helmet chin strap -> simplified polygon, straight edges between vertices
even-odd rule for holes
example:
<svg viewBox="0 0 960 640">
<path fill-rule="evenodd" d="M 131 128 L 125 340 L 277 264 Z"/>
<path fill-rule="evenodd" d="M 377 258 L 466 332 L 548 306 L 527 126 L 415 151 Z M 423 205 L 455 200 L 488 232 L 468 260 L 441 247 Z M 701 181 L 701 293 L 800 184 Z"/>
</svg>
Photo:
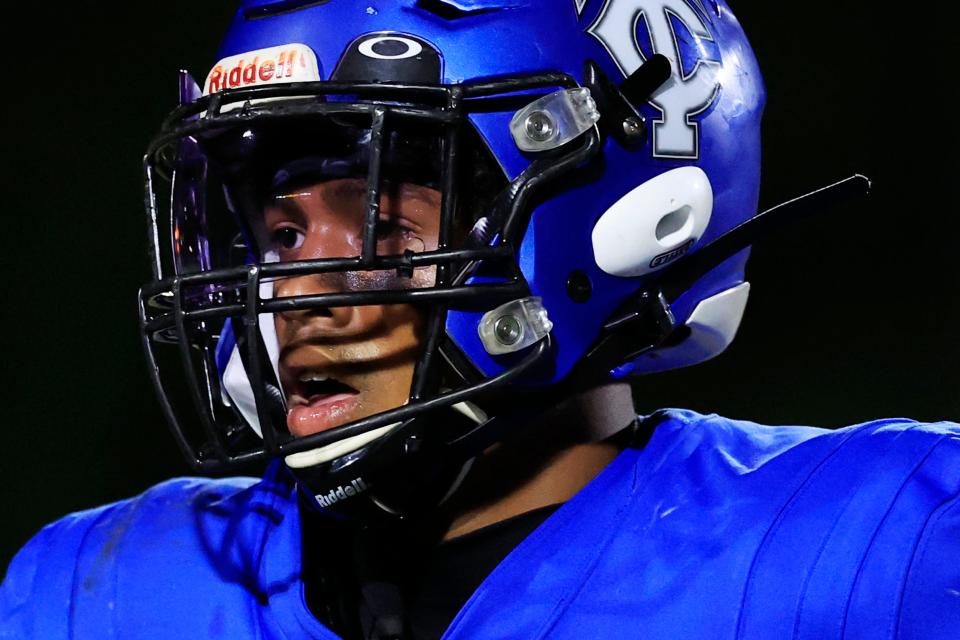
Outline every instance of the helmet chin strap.
<svg viewBox="0 0 960 640">
<path fill-rule="evenodd" d="M 361 448 L 394 430 L 403 423 L 397 422 L 366 433 L 346 438 L 322 447 L 288 455 L 284 459 L 285 464 L 292 469 L 299 469 L 329 462 L 342 457 Z"/>
<path fill-rule="evenodd" d="M 430 513 L 455 495 L 468 474 L 474 461 L 493 445 L 525 432 L 528 425 L 550 423 L 550 437 L 582 443 L 603 441 L 635 424 L 636 418 L 630 386 L 624 382 L 608 382 L 574 391 L 558 405 L 555 393 L 532 391 L 524 396 L 522 403 L 509 403 L 492 418 L 472 402 L 463 402 L 364 434 L 361 440 L 352 438 L 285 458 L 288 468 L 297 481 L 303 501 L 310 507 L 335 516 L 364 521 L 390 520 Z"/>
<path fill-rule="evenodd" d="M 402 422 L 397 422 L 363 434 L 346 438 L 340 441 L 314 449 L 289 455 L 284 458 L 285 464 L 292 469 L 299 469 L 329 462 L 346 455 L 361 448 L 386 435 L 402 425 Z M 468 402 L 461 402 L 449 408 L 477 424 L 484 422 L 487 418 L 485 413 L 477 406 Z"/>
<path fill-rule="evenodd" d="M 454 459 L 424 451 L 414 457 L 419 459 L 429 455 L 438 472 L 429 481 L 436 486 L 427 489 L 413 477 L 418 474 L 403 469 L 391 471 L 391 467 L 410 467 L 392 463 L 411 451 L 411 443 L 422 444 L 424 440 L 419 433 L 425 422 L 449 421 L 459 425 L 449 431 L 452 435 L 473 429 L 488 422 L 488 416 L 473 403 L 461 402 L 431 416 L 391 424 L 320 447 L 286 456 L 284 462 L 296 478 L 303 497 L 312 507 L 335 511 L 349 517 L 384 517 L 396 517 L 427 506 L 438 506 L 454 494 L 468 472 L 473 457 Z M 233 404 L 259 436 L 262 432 L 253 391 L 238 347 L 234 347 L 223 373 L 225 400 Z M 277 370 L 278 341 L 272 317 L 265 313 L 260 320 L 260 331 L 275 374 Z M 271 283 L 263 283 L 261 295 L 272 294 Z M 404 496 L 400 486 L 410 485 L 409 496 Z M 392 491 L 382 491 L 382 486 L 396 485 Z M 404 476 L 397 481 L 393 476 Z M 377 472 L 382 463 L 385 467 Z"/>
<path fill-rule="evenodd" d="M 288 469 L 296 480 L 301 499 L 309 507 L 331 516 L 366 522 L 387 521 L 431 512 L 451 497 L 467 475 L 474 456 L 465 451 L 452 450 L 441 434 L 451 438 L 477 429 L 490 422 L 485 413 L 473 404 L 462 402 L 445 409 L 437 410 L 388 427 L 389 431 L 365 444 L 336 458 L 298 467 L 288 464 Z"/>
</svg>

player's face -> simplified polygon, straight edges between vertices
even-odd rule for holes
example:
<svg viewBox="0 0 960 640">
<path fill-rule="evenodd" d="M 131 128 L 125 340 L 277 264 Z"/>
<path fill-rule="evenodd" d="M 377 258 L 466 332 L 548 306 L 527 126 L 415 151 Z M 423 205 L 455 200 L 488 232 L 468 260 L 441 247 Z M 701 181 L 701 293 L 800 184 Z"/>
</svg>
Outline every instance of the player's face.
<svg viewBox="0 0 960 640">
<path fill-rule="evenodd" d="M 321 308 L 277 314 L 275 322 L 280 348 L 279 370 L 289 407 L 287 422 L 290 432 L 297 436 L 309 435 L 404 404 L 408 398 L 415 362 L 419 354 L 424 322 L 421 313 L 408 304 Z M 321 182 L 276 194 L 265 208 L 265 223 L 271 242 L 281 261 L 357 256 L 361 253 L 363 220 L 366 210 L 366 180 L 346 178 Z M 441 195 L 434 189 L 406 183 L 384 185 L 378 226 L 377 255 L 401 254 L 408 249 L 416 252 L 437 249 Z M 412 279 L 402 279 L 393 272 L 361 272 L 316 274 L 276 282 L 274 292 L 277 297 L 375 289 L 432 286 L 434 269 L 417 269 Z"/>
</svg>

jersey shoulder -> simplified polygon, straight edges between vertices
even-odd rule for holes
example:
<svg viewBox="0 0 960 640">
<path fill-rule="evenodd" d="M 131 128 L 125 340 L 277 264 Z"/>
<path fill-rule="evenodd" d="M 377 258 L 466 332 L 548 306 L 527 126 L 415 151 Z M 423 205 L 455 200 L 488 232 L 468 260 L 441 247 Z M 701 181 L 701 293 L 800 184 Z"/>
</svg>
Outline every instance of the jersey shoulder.
<svg viewBox="0 0 960 640">
<path fill-rule="evenodd" d="M 665 411 L 649 442 L 659 469 L 658 487 L 680 487 L 672 499 L 679 505 L 694 496 L 701 506 L 698 521 L 711 523 L 731 547 L 741 546 L 743 586 L 738 626 L 740 635 L 761 637 L 781 621 L 788 620 L 799 637 L 833 637 L 838 630 L 847 637 L 957 637 L 960 632 L 960 425 L 950 422 L 925 423 L 904 419 L 884 419 L 833 430 L 796 426 L 774 427 L 685 411 Z"/>
<path fill-rule="evenodd" d="M 139 496 L 98 508 L 71 514 L 43 528 L 17 555 L 10 564 L 0 592 L 0 637 L 33 638 L 87 637 L 138 637 L 135 630 L 149 620 L 155 632 L 158 624 L 178 625 L 178 621 L 192 618 L 211 601 L 228 602 L 233 595 L 241 602 L 257 592 L 257 559 L 263 539 L 265 521 L 275 523 L 283 519 L 288 491 L 273 482 L 251 478 L 208 479 L 178 478 L 154 486 Z"/>
<path fill-rule="evenodd" d="M 928 423 L 902 418 L 879 419 L 841 428 L 829 428 L 788 425 L 765 425 L 750 421 L 727 418 L 716 414 L 704 415 L 690 410 L 666 409 L 641 419 L 641 424 L 649 421 L 653 435 L 651 442 L 659 450 L 680 445 L 681 449 L 716 450 L 723 452 L 731 462 L 741 464 L 748 468 L 758 467 L 792 454 L 809 461 L 834 456 L 870 457 L 886 451 L 904 451 L 903 444 L 937 443 L 946 438 L 949 443 L 960 437 L 960 424 L 948 421 Z"/>
<path fill-rule="evenodd" d="M 596 638 L 623 637 L 625 628 L 637 636 L 656 638 L 956 638 L 960 623 L 960 562 L 948 561 L 959 556 L 960 428 L 950 423 L 928 425 L 906 420 L 882 420 L 837 430 L 798 426 L 776 427 L 671 409 L 642 420 L 639 432 L 649 437 L 644 444 L 626 448 L 613 463 L 517 547 L 484 583 L 455 621 L 451 637 L 581 638 L 588 627 Z"/>
</svg>

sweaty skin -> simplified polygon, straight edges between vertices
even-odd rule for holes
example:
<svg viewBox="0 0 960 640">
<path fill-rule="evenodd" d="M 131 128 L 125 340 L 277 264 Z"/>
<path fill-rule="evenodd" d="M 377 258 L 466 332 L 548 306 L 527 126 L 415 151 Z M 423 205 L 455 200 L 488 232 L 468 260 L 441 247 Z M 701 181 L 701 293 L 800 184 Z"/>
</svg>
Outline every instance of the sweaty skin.
<svg viewBox="0 0 960 640">
<path fill-rule="evenodd" d="M 398 304 L 324 308 L 278 313 L 275 320 L 280 349 L 279 372 L 289 405 L 287 424 L 292 434 L 302 437 L 400 406 L 408 400 L 414 368 L 423 340 L 424 318 L 412 305 Z M 446 538 L 452 538 L 527 511 L 569 499 L 612 460 L 617 449 L 604 443 L 582 444 L 547 438 L 548 448 L 530 446 L 496 447 L 482 456 L 461 499 L 447 515 L 450 523 Z M 365 180 L 349 178 L 325 181 L 278 193 L 266 207 L 264 220 L 269 244 L 282 261 L 358 256 L 361 251 L 366 188 Z M 386 186 L 382 192 L 377 253 L 383 255 L 436 249 L 438 242 L 441 195 L 435 189 L 406 183 Z M 276 297 L 372 289 L 432 286 L 434 269 L 418 269 L 412 279 L 402 279 L 391 273 L 316 274 L 280 280 L 273 285 Z"/>
<path fill-rule="evenodd" d="M 295 436 L 308 435 L 402 405 L 407 400 L 423 329 L 422 315 L 409 305 L 372 305 L 304 310 L 277 314 L 275 322 L 280 348 L 279 370 L 289 404 L 288 427 Z M 283 262 L 359 255 L 362 247 L 362 225 L 365 212 L 366 182 L 358 179 L 339 179 L 314 184 L 277 195 L 265 210 L 265 227 L 273 248 Z M 436 249 L 439 226 L 440 194 L 435 189 L 402 183 L 383 190 L 378 239 L 378 254 L 383 255 Z M 433 279 L 433 270 L 421 269 L 410 279 L 400 279 L 393 273 L 314 274 L 275 282 L 274 295 L 278 297 L 385 288 L 430 286 Z M 334 394 L 314 394 L 304 378 L 330 378 L 341 384 Z"/>
</svg>

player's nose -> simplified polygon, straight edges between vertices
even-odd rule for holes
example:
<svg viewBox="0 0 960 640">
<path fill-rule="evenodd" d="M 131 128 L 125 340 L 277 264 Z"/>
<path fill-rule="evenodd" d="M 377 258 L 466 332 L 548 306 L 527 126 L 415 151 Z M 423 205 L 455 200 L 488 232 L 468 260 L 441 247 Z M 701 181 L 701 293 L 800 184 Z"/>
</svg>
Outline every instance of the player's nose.
<svg viewBox="0 0 960 640">
<path fill-rule="evenodd" d="M 317 220 L 305 234 L 298 258 L 300 260 L 340 259 L 357 257 L 362 247 L 359 225 L 344 219 L 329 211 L 321 220 Z M 347 293 L 356 289 L 355 283 L 358 279 L 349 273 L 337 271 L 306 274 L 277 281 L 274 286 L 274 297 L 317 296 L 328 294 Z M 355 316 L 350 306 L 321 305 L 311 308 L 281 312 L 281 317 L 290 322 L 316 322 L 320 319 L 334 327 L 346 327 Z"/>
</svg>

